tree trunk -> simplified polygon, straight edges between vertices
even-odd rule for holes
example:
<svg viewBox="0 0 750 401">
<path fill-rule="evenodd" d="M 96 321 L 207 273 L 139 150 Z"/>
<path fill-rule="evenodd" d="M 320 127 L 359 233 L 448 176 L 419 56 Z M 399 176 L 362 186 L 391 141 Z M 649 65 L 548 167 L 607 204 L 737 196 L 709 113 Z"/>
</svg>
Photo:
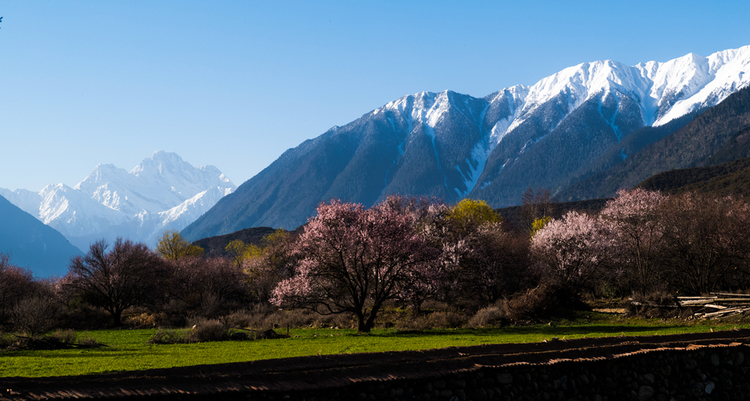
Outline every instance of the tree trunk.
<svg viewBox="0 0 750 401">
<path fill-rule="evenodd" d="M 115 327 L 119 327 L 121 326 L 122 310 L 117 309 L 111 312 L 111 314 L 113 319 L 113 323 Z"/>
<path fill-rule="evenodd" d="M 365 318 L 363 314 L 357 314 L 358 325 L 357 332 L 358 334 L 369 333 L 370 329 L 368 328 L 367 327 L 365 320 Z"/>
</svg>

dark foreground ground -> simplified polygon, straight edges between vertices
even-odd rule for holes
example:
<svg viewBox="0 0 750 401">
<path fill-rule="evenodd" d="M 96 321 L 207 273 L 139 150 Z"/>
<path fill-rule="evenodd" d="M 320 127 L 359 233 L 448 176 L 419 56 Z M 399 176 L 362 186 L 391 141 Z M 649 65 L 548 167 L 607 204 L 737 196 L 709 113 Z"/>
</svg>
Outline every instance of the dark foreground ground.
<svg viewBox="0 0 750 401">
<path fill-rule="evenodd" d="M 611 400 L 616 399 L 745 399 L 744 391 L 750 391 L 750 356 L 744 361 L 750 345 L 750 329 L 718 332 L 662 336 L 615 337 L 521 344 L 502 344 L 420 351 L 318 356 L 215 365 L 66 377 L 36 378 L 0 378 L 0 400 L 121 399 L 196 400 L 212 399 L 283 400 L 393 399 L 397 400 L 418 399 L 422 400 L 569 399 Z"/>
</svg>

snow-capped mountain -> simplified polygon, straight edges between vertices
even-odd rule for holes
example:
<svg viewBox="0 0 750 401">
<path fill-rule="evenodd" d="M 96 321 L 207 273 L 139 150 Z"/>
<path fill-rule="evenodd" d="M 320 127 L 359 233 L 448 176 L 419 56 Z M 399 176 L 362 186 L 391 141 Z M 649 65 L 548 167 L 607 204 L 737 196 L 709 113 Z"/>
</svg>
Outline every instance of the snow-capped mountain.
<svg viewBox="0 0 750 401">
<path fill-rule="evenodd" d="M 576 178 L 597 172 L 613 154 L 622 162 L 634 148 L 626 144 L 631 134 L 645 127 L 658 126 L 676 129 L 684 122 L 679 117 L 716 105 L 731 94 L 750 84 L 750 45 L 739 49 L 723 51 L 704 57 L 691 54 L 666 62 L 651 62 L 630 66 L 611 60 L 582 63 L 545 78 L 530 87 L 519 85 L 479 98 L 448 91 L 437 93 L 424 92 L 403 97 L 387 104 L 342 127 L 337 127 L 284 153 L 266 169 L 240 186 L 235 193 L 223 199 L 210 211 L 184 230 L 183 235 L 190 239 L 229 233 L 243 228 L 258 226 L 294 228 L 303 223 L 319 202 L 335 198 L 371 205 L 390 194 L 437 196 L 451 202 L 467 197 L 484 199 L 495 207 L 519 204 L 522 192 L 530 187 L 546 187 L 556 191 Z M 639 138 L 639 144 L 661 138 Z"/>
<path fill-rule="evenodd" d="M 113 241 L 117 236 L 145 242 L 152 247 L 164 230 L 180 230 L 211 208 L 220 198 L 234 191 L 236 186 L 214 166 L 194 167 L 174 153 L 159 151 L 144 160 L 130 172 L 109 164 L 96 166 L 92 173 L 73 188 L 62 184 L 50 185 L 38 192 L 0 189 L 0 193 L 18 207 L 59 231 L 78 247 L 85 251 L 91 242 L 103 238 Z"/>
</svg>

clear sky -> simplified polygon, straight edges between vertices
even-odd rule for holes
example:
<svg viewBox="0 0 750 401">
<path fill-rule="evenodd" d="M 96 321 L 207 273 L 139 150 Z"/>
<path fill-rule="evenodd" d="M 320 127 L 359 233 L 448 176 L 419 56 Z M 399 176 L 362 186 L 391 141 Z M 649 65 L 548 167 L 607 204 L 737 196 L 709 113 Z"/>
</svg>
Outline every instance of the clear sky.
<svg viewBox="0 0 750 401">
<path fill-rule="evenodd" d="M 417 92 L 451 90 L 479 97 L 516 84 L 530 85 L 566 67 L 589 61 L 612 59 L 631 65 L 651 60 L 666 61 L 692 52 L 706 57 L 717 51 L 750 45 L 750 1 L 635 0 L 551 1 L 362 1 L 186 1 L 147 0 L 97 1 L 0 1 L 0 188 L 38 190 L 51 183 L 77 184 L 98 164 L 112 164 L 129 170 L 157 150 L 173 151 L 195 166 L 214 164 L 238 185 L 260 172 L 286 150 L 400 97 Z"/>
</svg>

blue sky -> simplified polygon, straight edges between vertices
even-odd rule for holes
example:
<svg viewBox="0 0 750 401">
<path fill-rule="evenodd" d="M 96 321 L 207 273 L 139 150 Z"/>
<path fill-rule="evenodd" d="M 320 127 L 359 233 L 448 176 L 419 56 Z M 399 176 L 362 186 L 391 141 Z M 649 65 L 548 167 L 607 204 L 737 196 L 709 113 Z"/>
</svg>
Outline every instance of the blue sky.
<svg viewBox="0 0 750 401">
<path fill-rule="evenodd" d="M 630 65 L 652 60 L 665 61 L 691 53 L 707 56 L 717 51 L 750 45 L 750 1 L 472 1 L 170 1 L 0 1 L 0 170 L 0 188 L 40 190 L 44 185 L 61 182 L 73 186 L 87 176 L 96 164 L 112 164 L 129 170 L 157 150 L 173 151 L 195 166 L 214 164 L 238 185 L 262 170 L 287 149 L 407 94 L 448 89 L 479 97 L 516 84 L 531 84 L 566 67 L 589 61 L 611 59 Z"/>
</svg>

